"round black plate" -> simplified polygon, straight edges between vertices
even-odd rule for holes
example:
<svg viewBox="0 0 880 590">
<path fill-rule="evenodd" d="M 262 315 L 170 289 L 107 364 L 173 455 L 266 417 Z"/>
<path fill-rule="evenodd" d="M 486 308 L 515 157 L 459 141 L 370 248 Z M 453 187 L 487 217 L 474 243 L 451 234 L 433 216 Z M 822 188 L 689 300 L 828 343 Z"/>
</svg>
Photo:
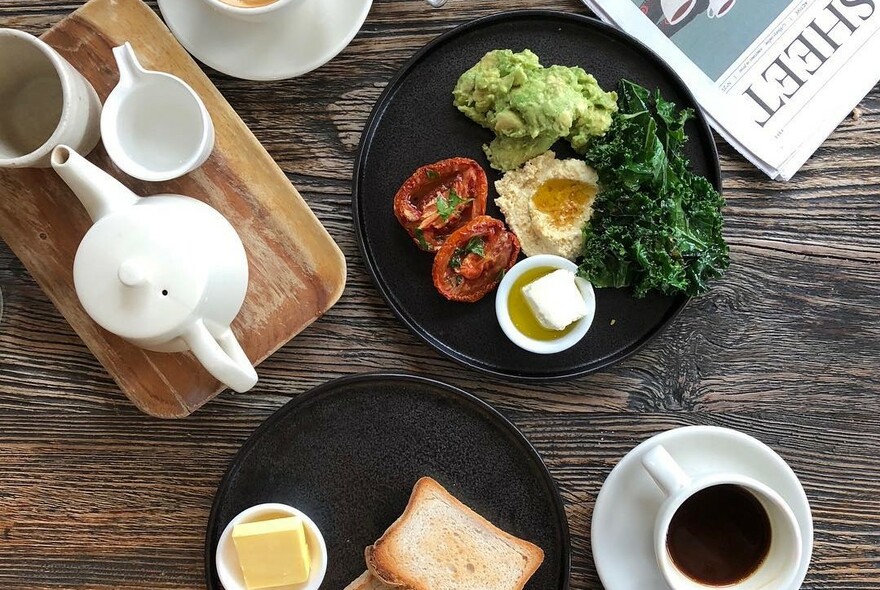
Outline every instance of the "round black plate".
<svg viewBox="0 0 880 590">
<path fill-rule="evenodd" d="M 564 506 L 554 482 L 536 451 L 519 431 L 498 412 L 468 393 L 430 379 L 401 375 L 362 375 L 335 380 L 301 395 L 276 412 L 244 444 L 219 486 L 206 532 L 206 576 L 209 590 L 223 590 L 216 575 L 214 556 L 222 529 L 242 510 L 263 502 L 281 502 L 299 508 L 314 520 L 324 535 L 329 550 L 329 565 L 322 589 L 339 590 L 365 571 L 364 548 L 376 540 L 402 512 L 417 478 L 427 475 L 435 478 L 458 498 L 502 529 L 538 544 L 545 551 L 545 560 L 526 588 L 533 590 L 567 590 L 570 565 L 570 540 Z"/>
<path fill-rule="evenodd" d="M 695 108 L 699 117 L 689 124 L 686 151 L 697 173 L 706 176 L 720 191 L 720 172 L 714 141 L 704 118 L 683 82 L 653 53 L 631 37 L 592 18 L 548 11 L 516 11 L 476 20 L 443 35 L 421 50 L 401 71 L 380 97 L 362 136 L 353 185 L 354 226 L 365 263 L 378 288 L 396 315 L 415 333 L 441 353 L 472 368 L 516 380 L 550 381 L 584 375 L 627 357 L 660 332 L 682 309 L 688 298 L 655 295 L 635 300 L 628 289 L 597 289 L 597 313 L 591 331 L 580 344 L 561 354 L 542 356 L 523 351 L 507 340 L 496 321 L 493 294 L 474 304 L 449 303 L 435 291 L 431 278 L 432 257 L 418 250 L 393 216 L 392 199 L 400 185 L 418 166 L 455 156 L 470 157 L 482 163 L 490 178 L 489 214 L 504 219 L 494 205 L 494 183 L 501 175 L 490 169 L 481 148 L 493 136 L 452 107 L 452 91 L 459 76 L 491 49 L 532 49 L 544 64 L 579 65 L 595 75 L 603 89 L 615 89 L 621 77 L 632 80 L 650 89 L 659 88 L 663 95 L 683 107 Z M 555 150 L 561 158 L 576 155 L 560 141 Z"/>
</svg>

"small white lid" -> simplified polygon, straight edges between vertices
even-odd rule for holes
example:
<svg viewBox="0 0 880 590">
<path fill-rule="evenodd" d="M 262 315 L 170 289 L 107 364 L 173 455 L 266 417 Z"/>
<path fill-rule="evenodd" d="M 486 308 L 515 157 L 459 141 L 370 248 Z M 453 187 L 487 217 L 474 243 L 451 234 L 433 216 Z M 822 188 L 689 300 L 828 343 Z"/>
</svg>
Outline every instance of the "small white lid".
<svg viewBox="0 0 880 590">
<path fill-rule="evenodd" d="M 201 303 L 207 284 L 207 270 L 201 256 L 201 245 L 195 242 L 195 233 L 182 226 L 179 219 L 169 219 L 164 208 L 135 205 L 99 220 L 89 231 L 79 246 L 74 263 L 74 282 L 80 301 L 88 314 L 106 330 L 130 340 L 144 340 L 166 336 L 188 320 Z"/>
</svg>

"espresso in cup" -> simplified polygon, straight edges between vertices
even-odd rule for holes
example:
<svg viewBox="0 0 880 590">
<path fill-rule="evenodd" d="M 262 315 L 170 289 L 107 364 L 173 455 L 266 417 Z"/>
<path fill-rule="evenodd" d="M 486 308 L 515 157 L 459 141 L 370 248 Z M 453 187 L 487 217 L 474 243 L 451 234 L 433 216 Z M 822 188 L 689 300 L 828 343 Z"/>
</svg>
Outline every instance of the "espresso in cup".
<svg viewBox="0 0 880 590">
<path fill-rule="evenodd" d="M 279 0 L 219 0 L 223 3 L 233 7 L 242 8 L 261 8 L 273 4 Z"/>
<path fill-rule="evenodd" d="M 707 14 L 709 18 L 717 18 L 725 16 L 733 6 L 736 0 L 710 0 L 708 9 L 707 10 Z"/>
<path fill-rule="evenodd" d="M 693 9 L 695 4 L 695 0 L 661 0 L 661 5 L 663 14 L 666 20 L 670 25 L 674 25 L 678 23 L 688 16 Z"/>
<path fill-rule="evenodd" d="M 306 0 L 202 0 L 209 6 L 226 16 L 252 22 L 268 22 L 278 18 L 282 11 L 300 4 Z"/>
<path fill-rule="evenodd" d="M 683 502 L 670 521 L 666 541 L 667 549 L 674 565 L 691 580 L 706 586 L 728 586 L 738 583 L 753 574 L 764 561 L 771 546 L 772 530 L 769 516 L 760 501 L 748 490 L 738 485 L 722 484 L 700 490 Z"/>
<path fill-rule="evenodd" d="M 670 590 L 703 590 L 723 587 L 729 590 L 781 590 L 790 587 L 798 575 L 803 553 L 800 525 L 791 508 L 777 492 L 755 479 L 733 472 L 716 472 L 692 476 L 659 444 L 644 452 L 641 463 L 666 498 L 658 510 L 654 530 L 654 548 L 658 566 Z"/>
</svg>

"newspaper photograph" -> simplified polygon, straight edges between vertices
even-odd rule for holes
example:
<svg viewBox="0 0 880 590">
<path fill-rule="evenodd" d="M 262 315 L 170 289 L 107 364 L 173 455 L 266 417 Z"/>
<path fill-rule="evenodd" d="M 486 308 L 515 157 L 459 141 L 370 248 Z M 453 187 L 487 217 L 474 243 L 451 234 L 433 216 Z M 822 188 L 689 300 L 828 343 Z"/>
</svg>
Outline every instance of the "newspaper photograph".
<svg viewBox="0 0 880 590">
<path fill-rule="evenodd" d="M 633 35 L 661 56 L 684 79 L 718 133 L 771 178 L 789 180 L 820 145 L 880 79 L 880 0 L 583 0 L 598 16 Z"/>
</svg>

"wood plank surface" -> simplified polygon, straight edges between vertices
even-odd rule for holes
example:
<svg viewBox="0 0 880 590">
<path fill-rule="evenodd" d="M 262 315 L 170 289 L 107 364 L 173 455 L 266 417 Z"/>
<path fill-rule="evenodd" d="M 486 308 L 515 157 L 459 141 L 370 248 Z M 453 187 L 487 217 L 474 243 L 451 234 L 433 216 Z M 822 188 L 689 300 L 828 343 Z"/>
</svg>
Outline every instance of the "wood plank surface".
<svg viewBox="0 0 880 590">
<path fill-rule="evenodd" d="M 0 244 L 0 283 L 7 306 L 0 324 L 0 587 L 20 589 L 203 588 L 203 535 L 214 491 L 232 455 L 257 425 L 290 398 L 333 377 L 375 370 L 411 371 L 441 378 L 487 399 L 520 426 L 544 456 L 566 499 L 574 547 L 572 589 L 601 589 L 589 549 L 589 522 L 596 494 L 613 465 L 632 447 L 651 435 L 682 424 L 726 425 L 751 434 L 775 448 L 800 476 L 812 506 L 816 529 L 813 559 L 804 588 L 811 590 L 880 589 L 880 319 L 880 88 L 875 88 L 790 184 L 770 182 L 724 143 L 720 143 L 732 268 L 709 295 L 693 302 L 665 333 L 632 358 L 606 371 L 571 382 L 544 386 L 507 384 L 459 367 L 442 358 L 400 326 L 372 286 L 355 244 L 350 211 L 350 180 L 359 133 L 376 98 L 395 71 L 423 44 L 457 24 L 510 7 L 544 7 L 585 13 L 576 0 L 451 0 L 446 8 L 434 11 L 418 0 L 378 0 L 354 43 L 328 65 L 299 79 L 273 83 L 244 82 L 209 71 L 212 80 L 299 189 L 345 253 L 351 276 L 339 305 L 260 366 L 261 384 L 245 396 L 225 393 L 184 421 L 166 422 L 145 417 L 129 403 L 6 246 Z M 40 34 L 79 4 L 61 0 L 0 0 L 0 24 Z"/>
<path fill-rule="evenodd" d="M 206 163 L 191 174 L 169 182 L 149 183 L 130 178 L 115 167 L 101 145 L 88 157 L 100 167 L 112 173 L 138 195 L 181 194 L 204 201 L 223 213 L 240 234 L 249 258 L 249 293 L 232 327 L 248 357 L 256 365 L 314 321 L 336 302 L 345 286 L 346 270 L 342 253 L 293 186 L 210 81 L 149 7 L 139 0 L 94 0 L 49 30 L 43 38 L 88 78 L 104 102 L 119 80 L 111 48 L 130 41 L 144 67 L 173 73 L 188 82 L 203 100 L 214 122 L 216 137 L 214 151 Z M 75 253 L 91 222 L 82 205 L 52 169 L 0 170 L 0 193 L 15 197 L 0 200 L 0 234 L 122 390 L 141 410 L 156 417 L 185 417 L 225 389 L 191 354 L 166 354 L 146 351 L 100 328 L 84 311 L 75 293 L 72 270 Z"/>
</svg>

